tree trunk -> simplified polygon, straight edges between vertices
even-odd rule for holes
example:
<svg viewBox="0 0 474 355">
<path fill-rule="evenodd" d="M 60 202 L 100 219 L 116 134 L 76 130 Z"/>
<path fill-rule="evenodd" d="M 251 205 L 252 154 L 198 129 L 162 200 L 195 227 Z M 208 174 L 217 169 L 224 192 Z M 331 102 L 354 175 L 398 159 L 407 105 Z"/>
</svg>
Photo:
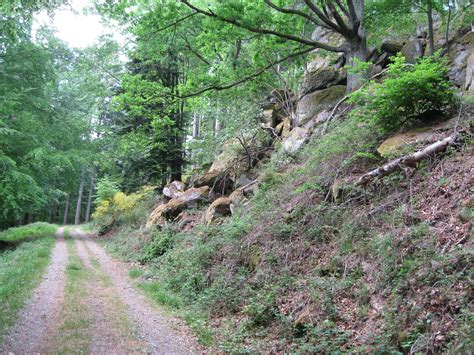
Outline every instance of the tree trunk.
<svg viewBox="0 0 474 355">
<path fill-rule="evenodd" d="M 200 135 L 200 118 L 198 114 L 194 114 L 193 118 L 192 129 L 192 135 L 193 139 L 198 139 Z"/>
<path fill-rule="evenodd" d="M 90 181 L 88 199 L 86 213 L 85 217 L 85 221 L 86 223 L 90 221 L 91 208 L 92 202 L 93 193 L 94 189 L 94 185 L 95 171 L 93 170 L 91 174 Z"/>
<path fill-rule="evenodd" d="M 347 54 L 347 61 L 350 66 L 353 67 L 357 66 L 357 62 L 367 62 L 367 54 L 366 39 L 350 44 L 350 48 Z M 363 84 L 364 79 L 368 79 L 368 70 L 367 72 L 357 73 L 347 73 L 347 86 L 346 90 L 348 94 L 360 88 Z"/>
<path fill-rule="evenodd" d="M 367 37 L 363 21 L 365 9 L 365 0 L 354 0 L 353 2 L 357 18 L 360 22 L 356 36 L 351 39 L 347 39 L 349 46 L 347 53 L 347 63 L 352 67 L 356 66 L 358 61 L 367 62 Z M 361 87 L 363 80 L 368 78 L 368 71 L 367 73 L 347 74 L 347 93 L 351 93 Z"/>
<path fill-rule="evenodd" d="M 451 22 L 451 17 L 452 9 L 451 0 L 449 0 L 447 1 L 448 11 L 448 15 L 446 28 L 445 39 L 445 51 L 448 52 L 449 52 L 450 45 L 449 42 L 449 34 Z"/>
<path fill-rule="evenodd" d="M 63 225 L 66 225 L 68 221 L 69 208 L 70 200 L 70 194 L 67 194 L 67 197 L 64 212 L 63 221 Z"/>
<path fill-rule="evenodd" d="M 82 199 L 84 183 L 84 170 L 82 170 L 81 173 L 80 185 L 79 186 L 77 202 L 76 207 L 75 217 L 74 224 L 80 224 L 81 208 L 82 203 Z"/>
<path fill-rule="evenodd" d="M 427 10 L 428 26 L 428 30 L 429 46 L 428 53 L 430 56 L 434 54 L 434 39 L 433 18 L 433 13 L 432 4 L 430 0 L 427 3 Z"/>
<path fill-rule="evenodd" d="M 214 135 L 217 136 L 219 132 L 219 130 L 220 132 L 222 128 L 222 124 L 221 121 L 217 118 L 215 120 L 214 131 Z"/>
<path fill-rule="evenodd" d="M 53 202 L 51 208 L 50 219 L 50 223 L 52 223 L 52 224 L 56 222 L 55 217 L 56 215 L 57 203 Z"/>
</svg>

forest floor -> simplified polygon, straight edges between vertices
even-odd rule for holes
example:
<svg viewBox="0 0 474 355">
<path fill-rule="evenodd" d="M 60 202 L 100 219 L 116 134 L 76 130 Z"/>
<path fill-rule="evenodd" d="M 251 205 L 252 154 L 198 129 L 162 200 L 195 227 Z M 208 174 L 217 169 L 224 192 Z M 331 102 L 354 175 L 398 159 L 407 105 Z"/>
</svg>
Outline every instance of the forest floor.
<svg viewBox="0 0 474 355">
<path fill-rule="evenodd" d="M 0 353 L 72 353 L 92 353 L 96 354 L 163 353 L 198 353 L 200 348 L 187 329 L 178 320 L 168 316 L 149 302 L 134 286 L 128 275 L 128 265 L 111 258 L 98 244 L 93 241 L 90 235 L 79 228 L 68 229 L 59 228 L 56 234 L 56 243 L 51 256 L 51 262 L 40 285 L 35 289 L 31 298 L 19 313 L 17 322 L 10 330 L 0 349 Z"/>
</svg>

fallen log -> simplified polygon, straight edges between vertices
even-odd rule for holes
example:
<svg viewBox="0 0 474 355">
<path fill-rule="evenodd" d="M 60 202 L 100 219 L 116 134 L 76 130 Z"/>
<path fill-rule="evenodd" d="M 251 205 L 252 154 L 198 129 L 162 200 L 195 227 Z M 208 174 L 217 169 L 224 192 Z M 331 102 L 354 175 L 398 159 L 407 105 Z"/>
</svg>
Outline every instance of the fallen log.
<svg viewBox="0 0 474 355">
<path fill-rule="evenodd" d="M 375 178 L 380 178 L 389 175 L 404 165 L 407 166 L 414 166 L 419 161 L 434 154 L 441 152 L 445 150 L 456 142 L 459 134 L 453 134 L 453 135 L 438 141 L 410 155 L 407 155 L 396 159 L 360 177 L 354 186 L 364 186 Z"/>
</svg>

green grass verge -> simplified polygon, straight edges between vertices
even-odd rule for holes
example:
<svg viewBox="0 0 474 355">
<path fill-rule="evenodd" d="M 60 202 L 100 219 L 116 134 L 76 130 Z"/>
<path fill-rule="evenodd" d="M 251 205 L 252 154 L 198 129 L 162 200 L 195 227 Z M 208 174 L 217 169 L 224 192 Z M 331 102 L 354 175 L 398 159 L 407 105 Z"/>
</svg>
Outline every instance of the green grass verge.
<svg viewBox="0 0 474 355">
<path fill-rule="evenodd" d="M 35 224 L 22 227 L 13 228 L 0 233 L 0 240 L 19 243 L 16 248 L 8 248 L 4 251 L 0 251 L 0 324 L 2 325 L 0 331 L 0 341 L 6 333 L 8 329 L 15 321 L 17 313 L 30 296 L 33 289 L 38 285 L 49 262 L 50 255 L 54 242 L 54 234 L 57 226 L 42 223 L 35 223 Z"/>
<path fill-rule="evenodd" d="M 210 346 L 214 343 L 213 334 L 206 323 L 206 318 L 200 315 L 198 312 L 192 311 L 184 307 L 183 300 L 176 295 L 163 288 L 158 282 L 144 282 L 139 284 L 139 287 L 144 290 L 145 295 L 174 315 L 175 315 L 183 319 L 191 328 L 197 337 L 199 343 L 205 346 Z"/>
<path fill-rule="evenodd" d="M 42 222 L 35 223 L 19 227 L 10 228 L 10 229 L 0 232 L 0 241 L 7 243 L 16 243 L 36 239 L 49 236 L 54 235 L 57 228 L 57 226 Z"/>
</svg>

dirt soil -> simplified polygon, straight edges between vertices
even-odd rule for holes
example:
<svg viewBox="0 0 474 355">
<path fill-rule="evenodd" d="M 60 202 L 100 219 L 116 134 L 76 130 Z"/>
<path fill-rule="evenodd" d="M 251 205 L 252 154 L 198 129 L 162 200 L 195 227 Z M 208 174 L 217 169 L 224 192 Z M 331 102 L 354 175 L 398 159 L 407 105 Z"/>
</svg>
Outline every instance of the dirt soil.
<svg viewBox="0 0 474 355">
<path fill-rule="evenodd" d="M 111 258 L 104 249 L 92 240 L 90 235 L 76 227 L 70 233 L 74 241 L 75 250 L 82 262 L 87 275 L 84 288 L 87 296 L 79 301 L 86 306 L 90 327 L 87 331 L 88 353 L 99 354 L 127 354 L 134 353 L 177 354 L 198 353 L 203 351 L 185 326 L 179 321 L 164 314 L 147 300 L 133 285 L 128 275 L 128 266 Z M 30 353 L 41 352 L 54 353 L 62 338 L 60 323 L 61 314 L 68 311 L 64 300 L 66 280 L 66 269 L 68 262 L 68 249 L 63 236 L 64 231 L 61 227 L 56 234 L 57 238 L 50 265 L 43 280 L 34 292 L 33 296 L 20 313 L 18 321 L 12 328 L 0 349 L 0 353 Z"/>
</svg>

